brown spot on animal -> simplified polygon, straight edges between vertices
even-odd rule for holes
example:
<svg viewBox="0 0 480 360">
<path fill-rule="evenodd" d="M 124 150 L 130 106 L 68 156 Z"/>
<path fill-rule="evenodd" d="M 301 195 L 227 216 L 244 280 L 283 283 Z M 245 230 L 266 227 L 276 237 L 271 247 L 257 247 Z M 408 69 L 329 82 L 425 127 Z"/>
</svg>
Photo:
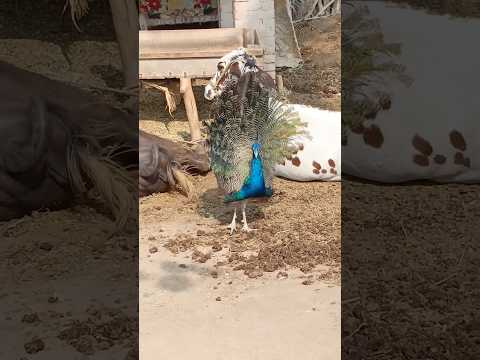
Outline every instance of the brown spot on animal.
<svg viewBox="0 0 480 360">
<path fill-rule="evenodd" d="M 335 174 L 336 172 L 337 171 L 333 168 L 330 168 L 330 172 L 331 174 Z"/>
<path fill-rule="evenodd" d="M 326 169 L 322 169 L 321 171 L 324 175 L 325 173 L 326 175 L 327 171 Z"/>
<path fill-rule="evenodd" d="M 304 150 L 304 144 L 302 143 L 301 142 L 298 146 L 299 150 L 302 151 Z"/>
<path fill-rule="evenodd" d="M 430 156 L 433 152 L 433 149 L 430 143 L 419 135 L 415 135 L 412 140 L 413 147 L 422 154 L 426 156 Z"/>
<path fill-rule="evenodd" d="M 438 154 L 434 157 L 434 161 L 438 164 L 444 164 L 446 161 L 446 157 L 443 155 Z"/>
<path fill-rule="evenodd" d="M 293 165 L 298 167 L 299 165 L 300 167 L 301 162 L 299 158 L 297 157 L 296 157 L 292 159 L 292 163 Z"/>
<path fill-rule="evenodd" d="M 313 168 L 313 173 L 315 174 L 319 174 L 320 172 L 320 170 L 315 168 L 314 170 Z"/>
<path fill-rule="evenodd" d="M 335 168 L 336 165 L 333 159 L 329 159 L 328 162 L 329 166 L 333 168 Z"/>
<path fill-rule="evenodd" d="M 466 150 L 467 146 L 466 147 L 466 142 L 462 134 L 459 132 L 455 130 L 453 130 L 450 134 L 450 141 L 453 146 L 454 147 L 459 150 L 464 151 Z"/>
<path fill-rule="evenodd" d="M 321 170 L 321 165 L 315 161 L 312 162 L 313 167 L 319 170 L 320 168 Z"/>
<path fill-rule="evenodd" d="M 429 165 L 429 158 L 423 155 L 416 154 L 415 156 L 414 154 L 414 160 L 413 158 L 414 163 L 415 163 L 420 166 L 424 166 L 424 167 Z"/>
<path fill-rule="evenodd" d="M 369 128 L 365 128 L 365 130 L 363 134 L 363 137 L 365 144 L 369 145 L 375 148 L 380 148 L 382 145 L 384 141 L 383 135 L 379 127 L 375 125 L 371 125 Z"/>
</svg>

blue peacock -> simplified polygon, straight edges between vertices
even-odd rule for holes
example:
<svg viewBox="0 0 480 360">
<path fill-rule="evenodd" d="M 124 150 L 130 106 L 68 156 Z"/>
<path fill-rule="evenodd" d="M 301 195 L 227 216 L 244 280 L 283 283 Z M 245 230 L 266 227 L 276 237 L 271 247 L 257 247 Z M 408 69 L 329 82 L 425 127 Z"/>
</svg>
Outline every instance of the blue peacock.
<svg viewBox="0 0 480 360">
<path fill-rule="evenodd" d="M 212 109 L 211 121 L 205 123 L 208 131 L 208 144 L 211 167 L 216 177 L 219 187 L 224 191 L 224 202 L 236 204 L 232 221 L 229 227 L 231 234 L 236 230 L 237 203 L 242 202 L 242 230 L 247 232 L 253 230 L 248 225 L 246 217 L 246 206 L 249 198 L 271 197 L 273 193 L 272 184 L 274 166 L 282 161 L 290 152 L 288 139 L 292 136 L 304 132 L 304 125 L 295 111 L 290 107 L 281 102 L 277 96 L 263 86 L 256 73 L 247 73 L 239 79 L 232 79 L 226 80 L 224 90 L 215 100 Z"/>
</svg>

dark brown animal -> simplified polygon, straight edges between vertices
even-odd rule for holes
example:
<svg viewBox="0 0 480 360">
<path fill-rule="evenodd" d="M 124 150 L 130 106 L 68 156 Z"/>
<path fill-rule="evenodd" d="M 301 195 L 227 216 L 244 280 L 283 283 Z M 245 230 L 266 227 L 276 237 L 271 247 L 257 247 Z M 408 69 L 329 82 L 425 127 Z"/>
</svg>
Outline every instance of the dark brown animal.
<svg viewBox="0 0 480 360">
<path fill-rule="evenodd" d="M 18 68 L 0 61 L 0 171 L 0 221 L 17 218 L 39 209 L 54 209 L 67 207 L 75 197 L 82 197 L 94 189 L 111 211 L 119 226 L 124 225 L 128 217 L 134 213 L 136 199 L 135 184 L 125 170 L 138 168 L 138 124 L 136 119 L 122 111 L 106 104 L 98 103 L 88 93 L 76 88 Z"/>
<path fill-rule="evenodd" d="M 193 188 L 185 173 L 198 174 L 202 174 L 208 172 L 210 168 L 207 154 L 200 146 L 193 150 L 172 141 L 145 132 L 140 130 L 139 135 L 139 194 L 141 197 L 160 192 L 166 192 L 178 186 L 187 196 L 191 197 L 195 194 Z"/>
</svg>

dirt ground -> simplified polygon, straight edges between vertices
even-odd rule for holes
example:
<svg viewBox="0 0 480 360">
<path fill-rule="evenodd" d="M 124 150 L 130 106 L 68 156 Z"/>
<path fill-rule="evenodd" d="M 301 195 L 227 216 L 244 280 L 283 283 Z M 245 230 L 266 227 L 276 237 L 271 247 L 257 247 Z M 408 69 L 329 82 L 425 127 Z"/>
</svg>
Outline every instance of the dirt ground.
<svg viewBox="0 0 480 360">
<path fill-rule="evenodd" d="M 174 253 L 190 250 L 196 254 L 202 248 L 206 257 L 212 246 L 230 249 L 229 256 L 222 261 L 247 274 L 284 270 L 289 267 L 298 268 L 314 277 L 338 282 L 340 262 L 340 183 L 328 183 L 316 182 L 302 183 L 276 179 L 274 183 L 276 194 L 272 199 L 249 206 L 247 217 L 259 231 L 251 234 L 237 233 L 230 237 L 225 228 L 231 220 L 234 208 L 223 206 L 213 173 L 192 178 L 199 197 L 199 201 L 190 203 L 181 195 L 175 192 L 154 195 L 141 199 L 140 214 L 141 240 L 160 234 L 149 232 L 149 224 L 161 222 L 164 231 L 160 235 L 168 249 Z M 334 17 L 316 21 L 302 27 L 299 39 L 305 63 L 301 68 L 282 72 L 290 100 L 339 111 L 340 90 L 340 18 Z M 177 140 L 188 140 L 188 126 L 183 106 L 179 106 L 173 121 L 165 110 L 163 95 L 150 90 L 144 90 L 141 95 L 140 114 L 140 127 L 147 132 Z M 202 95 L 202 88 L 195 88 L 200 117 L 209 116 L 209 105 Z M 323 267 L 317 275 L 314 270 L 317 266 Z"/>
<path fill-rule="evenodd" d="M 0 295 L 0 306 L 2 313 L 0 334 L 2 345 L 0 352 L 0 359 L 84 359 L 89 358 L 136 359 L 138 326 L 137 305 L 137 225 L 133 224 L 121 234 L 109 238 L 113 223 L 110 219 L 87 205 L 77 205 L 70 209 L 59 211 L 42 211 L 20 219 L 0 223 L 0 281 L 2 288 Z M 0 3 L 0 59 L 11 62 L 22 68 L 72 83 L 117 87 L 122 85 L 120 62 L 107 1 L 91 1 L 91 14 L 80 22 L 84 33 L 77 33 L 67 15 L 62 19 L 60 14 L 65 2 L 61 0 L 41 0 L 37 1 L 8 1 Z M 119 99 L 111 94 L 104 94 L 107 102 L 118 103 Z"/>
<path fill-rule="evenodd" d="M 233 208 L 224 204 L 213 173 L 192 178 L 199 199 L 191 202 L 178 192 L 158 194 L 140 199 L 140 348 L 142 359 L 153 359 L 157 356 L 179 359 L 271 359 L 317 359 L 322 352 L 322 359 L 340 359 L 340 199 L 341 183 L 304 183 L 274 179 L 274 198 L 249 203 L 247 214 L 250 226 L 259 230 L 248 234 L 239 231 L 231 237 L 226 228 L 233 214 Z M 338 17 L 313 22 L 303 27 L 299 36 L 305 61 L 299 69 L 282 71 L 289 101 L 333 110 L 340 110 L 340 21 Z M 140 127 L 147 132 L 179 141 L 190 139 L 183 104 L 179 105 L 174 119 L 169 119 L 162 93 L 144 89 L 140 98 Z M 200 118 L 209 117 L 209 104 L 203 97 L 203 88 L 194 88 Z M 159 325 L 166 319 L 175 319 L 171 334 Z M 191 343 L 191 347 L 180 346 L 184 342 Z"/>
<path fill-rule="evenodd" d="M 480 295 L 478 270 L 480 249 L 478 240 L 480 208 L 480 185 L 440 185 L 436 184 L 380 185 L 342 179 L 342 357 L 378 359 L 476 359 L 480 356 L 478 317 L 480 309 L 478 299 Z"/>
</svg>

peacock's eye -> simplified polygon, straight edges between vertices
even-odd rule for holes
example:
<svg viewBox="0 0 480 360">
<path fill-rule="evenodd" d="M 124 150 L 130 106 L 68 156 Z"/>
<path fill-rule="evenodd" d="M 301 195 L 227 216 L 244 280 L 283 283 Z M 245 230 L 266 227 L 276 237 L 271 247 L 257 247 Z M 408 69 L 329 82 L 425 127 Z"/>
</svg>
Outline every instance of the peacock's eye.
<svg viewBox="0 0 480 360">
<path fill-rule="evenodd" d="M 223 70 L 225 67 L 223 63 L 219 63 L 217 66 L 218 71 L 223 71 Z"/>
</svg>

